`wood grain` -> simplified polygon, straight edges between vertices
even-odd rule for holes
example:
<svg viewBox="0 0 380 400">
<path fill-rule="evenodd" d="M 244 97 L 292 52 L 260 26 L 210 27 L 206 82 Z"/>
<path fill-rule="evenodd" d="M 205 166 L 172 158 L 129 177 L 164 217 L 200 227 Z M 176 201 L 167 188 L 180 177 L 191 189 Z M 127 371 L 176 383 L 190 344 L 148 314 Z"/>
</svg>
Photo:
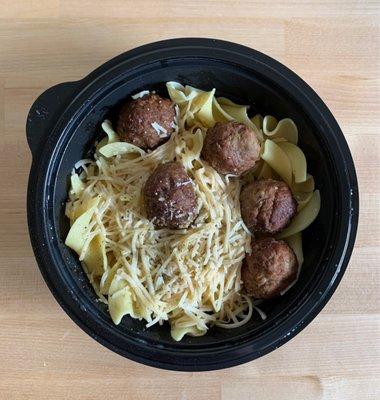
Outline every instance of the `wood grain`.
<svg viewBox="0 0 380 400">
<path fill-rule="evenodd" d="M 200 1 L 145 1 L 0 0 L 0 263 L 0 355 L 0 399 L 198 399 L 380 399 L 380 270 L 380 25 L 380 3 L 376 1 L 234 1 L 228 0 Z M 235 41 L 262 51 L 284 63 L 308 82 L 328 105 L 340 124 L 353 154 L 359 178 L 361 210 L 359 231 L 353 256 L 340 286 L 321 314 L 293 340 L 274 352 L 256 361 L 227 370 L 204 373 L 178 373 L 158 370 L 129 361 L 100 346 L 77 327 L 58 306 L 43 281 L 30 248 L 25 209 L 27 181 L 31 158 L 25 139 L 25 122 L 28 109 L 39 93 L 55 83 L 79 79 L 108 59 L 124 51 L 151 41 L 180 36 L 205 36 Z"/>
</svg>

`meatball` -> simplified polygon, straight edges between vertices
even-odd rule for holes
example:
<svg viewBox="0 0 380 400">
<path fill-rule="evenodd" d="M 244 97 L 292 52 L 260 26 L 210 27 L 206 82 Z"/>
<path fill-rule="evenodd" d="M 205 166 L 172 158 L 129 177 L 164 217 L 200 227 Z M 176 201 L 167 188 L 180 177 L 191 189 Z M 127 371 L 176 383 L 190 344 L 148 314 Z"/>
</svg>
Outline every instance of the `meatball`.
<svg viewBox="0 0 380 400">
<path fill-rule="evenodd" d="M 274 234 L 279 232 L 286 227 L 294 216 L 297 210 L 297 205 L 296 201 L 293 197 L 290 189 L 286 183 L 270 179 L 255 181 L 243 187 L 240 196 L 241 214 L 244 222 L 248 228 L 252 233 L 265 234 Z"/>
<path fill-rule="evenodd" d="M 169 138 L 174 129 L 175 113 L 174 105 L 169 99 L 165 99 L 156 94 L 149 94 L 140 98 L 127 102 L 122 108 L 118 120 L 116 130 L 122 140 L 133 144 L 143 149 L 151 149 L 156 147 L 161 143 Z"/>
<path fill-rule="evenodd" d="M 207 131 L 202 151 L 203 158 L 218 172 L 222 174 L 229 174 L 240 175 L 252 168 L 260 157 L 260 144 L 256 135 L 252 129 L 241 123 L 235 122 L 229 122 L 225 123 L 218 123 Z"/>
<path fill-rule="evenodd" d="M 143 190 L 145 205 L 148 218 L 153 222 L 156 227 L 165 227 L 173 229 L 182 228 L 187 228 L 194 220 L 197 215 L 197 199 L 193 185 L 182 164 L 178 162 L 169 162 L 160 165 L 155 169 L 148 179 Z"/>
<path fill-rule="evenodd" d="M 251 246 L 252 252 L 246 256 L 243 262 L 241 273 L 242 280 L 247 294 L 255 298 L 262 299 L 269 299 L 277 296 L 291 284 L 296 279 L 298 270 L 298 264 L 296 256 L 291 248 L 282 240 L 266 237 L 253 242 Z"/>
</svg>

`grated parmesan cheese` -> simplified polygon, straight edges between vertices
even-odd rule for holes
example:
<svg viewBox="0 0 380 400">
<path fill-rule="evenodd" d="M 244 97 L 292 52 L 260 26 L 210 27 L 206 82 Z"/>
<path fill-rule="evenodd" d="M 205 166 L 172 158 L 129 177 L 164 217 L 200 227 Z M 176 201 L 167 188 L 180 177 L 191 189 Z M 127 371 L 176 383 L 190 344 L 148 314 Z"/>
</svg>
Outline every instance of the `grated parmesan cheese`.
<svg viewBox="0 0 380 400">
<path fill-rule="evenodd" d="M 132 98 L 132 99 L 136 100 L 136 99 L 144 97 L 144 96 L 149 94 L 151 92 L 148 90 L 144 90 L 140 92 L 131 96 Z"/>
<path fill-rule="evenodd" d="M 123 316 L 128 314 L 134 318 L 145 319 L 148 327 L 168 321 L 172 327 L 172 336 L 178 340 L 186 333 L 197 335 L 205 334 L 209 326 L 213 324 L 228 329 L 243 325 L 251 318 L 253 310 L 252 301 L 241 293 L 240 269 L 245 253 L 250 247 L 251 234 L 241 219 L 239 203 L 240 181 L 220 175 L 200 158 L 206 127 L 185 128 L 186 112 L 181 116 L 177 105 L 176 129 L 167 142 L 156 149 L 143 155 L 126 153 L 107 158 L 100 153 L 95 154 L 95 163 L 91 160 L 84 160 L 77 165 L 84 166 L 90 161 L 95 166 L 87 169 L 80 192 L 67 203 L 67 215 L 74 215 L 79 202 L 86 198 L 99 198 L 93 218 L 90 224 L 81 257 L 84 257 L 92 239 L 98 234 L 102 238 L 105 250 L 103 276 L 92 276 L 91 281 L 97 292 L 108 297 L 109 307 L 115 321 L 119 322 Z M 153 223 L 146 218 L 141 193 L 144 183 L 159 163 L 174 160 L 182 162 L 191 180 L 182 184 L 192 184 L 197 194 L 199 214 L 191 228 L 181 230 L 155 229 Z M 159 135 L 166 135 L 167 131 L 156 122 L 151 125 Z M 144 91 L 133 96 L 141 97 L 150 92 Z"/>
<path fill-rule="evenodd" d="M 163 138 L 167 137 L 167 130 L 159 124 L 156 122 L 152 122 L 151 125 L 158 135 L 158 136 Z"/>
</svg>

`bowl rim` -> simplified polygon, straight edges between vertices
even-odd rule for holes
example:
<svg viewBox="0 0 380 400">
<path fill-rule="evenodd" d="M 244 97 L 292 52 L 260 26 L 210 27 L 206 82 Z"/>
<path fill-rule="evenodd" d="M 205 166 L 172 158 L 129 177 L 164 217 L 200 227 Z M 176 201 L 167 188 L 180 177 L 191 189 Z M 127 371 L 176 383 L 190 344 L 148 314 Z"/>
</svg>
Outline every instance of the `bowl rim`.
<svg viewBox="0 0 380 400">
<path fill-rule="evenodd" d="M 334 292 L 344 273 L 351 255 L 356 235 L 359 207 L 357 178 L 352 158 L 348 146 L 336 121 L 327 107 L 314 91 L 296 74 L 275 60 L 257 51 L 235 43 L 212 39 L 196 38 L 166 40 L 145 45 L 129 51 L 109 60 L 78 82 L 61 84 L 49 89 L 40 96 L 32 106 L 28 116 L 26 131 L 29 144 L 33 154 L 33 161 L 29 177 L 27 206 L 29 231 L 32 245 L 40 270 L 49 288 L 60 305 L 79 327 L 99 342 L 115 352 L 140 363 L 161 368 L 186 371 L 202 371 L 226 368 L 252 360 L 266 354 L 285 343 L 307 326 L 323 308 Z M 75 120 L 75 114 L 86 99 L 109 80 L 110 75 L 117 75 L 122 69 L 133 68 L 153 60 L 181 57 L 186 57 L 235 60 L 236 64 L 252 69 L 262 68 L 268 74 L 273 74 L 281 78 L 281 85 L 287 85 L 306 101 L 332 135 L 328 140 L 338 147 L 336 157 L 340 159 L 343 169 L 336 172 L 350 191 L 344 200 L 347 212 L 343 219 L 339 235 L 341 242 L 339 248 L 335 250 L 335 268 L 323 277 L 324 284 L 320 291 L 311 294 L 307 301 L 282 323 L 271 330 L 271 341 L 265 336 L 234 345 L 233 349 L 202 350 L 202 353 L 175 348 L 150 348 L 136 339 L 127 342 L 110 326 L 100 325 L 95 316 L 88 313 L 89 307 L 79 306 L 75 294 L 61 289 L 63 284 L 66 289 L 70 286 L 64 276 L 58 276 L 56 268 L 62 262 L 54 251 L 55 241 L 46 240 L 51 236 L 49 221 L 52 211 L 52 204 L 48 202 L 47 183 L 51 181 L 51 160 L 55 157 L 63 139 L 61 132 Z M 36 117 L 42 105 L 47 103 L 60 92 L 68 101 L 59 102 L 57 111 L 62 115 L 58 120 L 51 120 L 50 125 Z M 119 347 L 120 341 L 128 345 L 124 348 Z M 285 322 L 291 329 L 284 329 Z"/>
</svg>

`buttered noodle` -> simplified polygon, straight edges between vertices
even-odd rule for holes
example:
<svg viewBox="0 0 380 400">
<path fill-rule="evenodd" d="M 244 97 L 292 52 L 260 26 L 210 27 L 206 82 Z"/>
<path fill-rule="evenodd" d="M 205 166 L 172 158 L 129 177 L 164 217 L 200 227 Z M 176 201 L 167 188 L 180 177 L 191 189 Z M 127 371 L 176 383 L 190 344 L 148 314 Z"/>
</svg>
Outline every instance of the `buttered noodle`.
<svg viewBox="0 0 380 400">
<path fill-rule="evenodd" d="M 294 182 L 292 189 L 301 206 L 296 226 L 289 225 L 287 238 L 301 262 L 302 254 L 300 230 L 309 224 L 319 205 L 312 178 L 306 175 L 306 163 L 299 168 L 295 163 L 295 156 L 304 162 L 297 149 L 293 122 L 289 120 L 275 121 L 257 116 L 250 120 L 244 107 L 235 104 L 226 99 L 215 99 L 214 91 L 206 92 L 168 82 L 169 95 L 177 105 L 177 119 L 174 132 L 166 143 L 147 153 L 131 144 L 120 142 L 109 121 L 105 121 L 102 126 L 107 135 L 98 145 L 94 160 L 84 160 L 78 165 L 84 169 L 80 175 L 74 170 L 71 179 L 71 189 L 65 212 L 72 224 L 65 243 L 77 252 L 99 297 L 108 304 L 110 314 L 115 324 L 119 324 L 124 315 L 145 320 L 148 327 L 166 321 L 170 322 L 172 338 L 179 340 L 186 334 L 197 336 L 205 334 L 210 324 L 230 329 L 245 324 L 251 317 L 255 305 L 241 290 L 240 268 L 245 254 L 250 251 L 251 235 L 241 220 L 239 198 L 242 181 L 236 177 L 220 175 L 199 157 L 207 128 L 214 125 L 215 121 L 238 120 L 251 126 L 257 133 L 264 146 L 263 160 L 251 177 L 279 176 L 291 184 L 294 176 L 302 182 Z M 158 229 L 146 218 L 142 195 L 142 189 L 148 177 L 160 163 L 174 160 L 181 161 L 192 181 L 197 195 L 199 215 L 191 227 L 179 230 Z M 273 152 L 283 155 L 280 167 L 272 163 Z"/>
</svg>

